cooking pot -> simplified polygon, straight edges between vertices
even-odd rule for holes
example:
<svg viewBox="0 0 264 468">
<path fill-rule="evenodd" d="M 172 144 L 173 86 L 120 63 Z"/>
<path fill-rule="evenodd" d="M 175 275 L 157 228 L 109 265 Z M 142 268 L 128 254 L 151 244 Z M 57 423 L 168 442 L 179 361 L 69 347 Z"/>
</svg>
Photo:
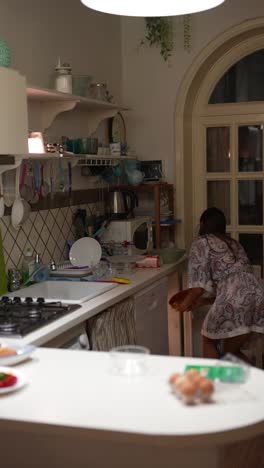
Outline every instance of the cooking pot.
<svg viewBox="0 0 264 468">
<path fill-rule="evenodd" d="M 108 212 L 112 219 L 125 219 L 129 216 L 133 216 L 133 211 L 136 206 L 138 206 L 138 200 L 136 194 L 131 191 L 127 190 L 123 190 L 113 190 L 109 192 L 107 206 Z"/>
</svg>

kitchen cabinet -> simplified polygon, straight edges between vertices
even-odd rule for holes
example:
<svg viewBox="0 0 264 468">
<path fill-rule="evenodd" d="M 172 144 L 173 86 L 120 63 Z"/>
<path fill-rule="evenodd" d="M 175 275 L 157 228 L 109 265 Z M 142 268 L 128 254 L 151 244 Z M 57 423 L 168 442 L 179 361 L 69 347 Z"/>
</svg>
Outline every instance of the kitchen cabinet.
<svg viewBox="0 0 264 468">
<path fill-rule="evenodd" d="M 27 137 L 28 127 L 26 93 L 26 85 L 25 78 L 15 70 L 0 67 L 0 91 L 1 113 L 0 138 L 0 157 L 2 160 L 2 155 L 27 153 Z"/>
<path fill-rule="evenodd" d="M 119 189 L 124 189 L 131 190 L 137 193 L 143 193 L 145 192 L 153 194 L 153 198 L 155 213 L 155 219 L 153 224 L 154 232 L 154 248 L 159 249 L 161 245 L 161 235 L 162 229 L 170 229 L 170 240 L 174 242 L 174 237 L 175 223 L 161 224 L 160 219 L 160 215 L 161 197 L 164 192 L 168 199 L 168 207 L 171 212 L 174 213 L 174 188 L 173 184 L 169 184 L 164 182 L 159 182 L 157 183 L 151 183 L 141 184 L 137 186 L 128 185 L 115 187 Z"/>
<path fill-rule="evenodd" d="M 161 281 L 153 283 L 150 287 L 146 288 L 134 296 L 134 309 L 135 321 L 136 343 L 138 345 L 144 346 L 150 349 L 151 354 L 156 354 L 165 355 L 169 354 L 168 333 L 167 294 L 168 296 L 168 278 L 164 277 Z"/>
</svg>

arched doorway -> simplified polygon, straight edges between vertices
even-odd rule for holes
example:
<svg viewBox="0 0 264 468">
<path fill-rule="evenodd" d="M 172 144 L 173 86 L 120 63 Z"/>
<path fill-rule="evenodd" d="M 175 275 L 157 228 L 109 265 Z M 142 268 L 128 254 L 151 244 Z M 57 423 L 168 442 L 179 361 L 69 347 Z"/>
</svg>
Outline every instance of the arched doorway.
<svg viewBox="0 0 264 468">
<path fill-rule="evenodd" d="M 261 236 L 262 244 L 264 231 L 263 216 L 259 225 L 242 227 L 239 223 L 241 222 L 235 210 L 239 183 L 249 179 L 248 174 L 240 174 L 239 168 L 235 169 L 234 155 L 237 150 L 238 142 L 235 136 L 235 132 L 239 133 L 239 127 L 246 127 L 250 124 L 256 128 L 264 121 L 264 102 L 256 102 L 217 104 L 213 106 L 209 104 L 210 97 L 218 82 L 231 66 L 238 62 L 244 57 L 258 50 L 263 49 L 264 39 L 264 18 L 244 22 L 220 35 L 205 48 L 196 59 L 183 80 L 177 98 L 175 113 L 176 182 L 176 203 L 177 217 L 183 220 L 177 231 L 177 244 L 183 246 L 189 246 L 193 236 L 200 212 L 207 206 L 208 186 L 211 181 L 211 199 L 215 200 L 213 194 L 217 192 L 225 195 L 225 183 L 229 182 L 230 200 L 230 233 L 241 240 L 240 235 L 249 233 Z M 230 131 L 230 164 L 229 171 L 211 171 L 205 166 L 208 137 L 212 139 L 218 131 L 224 137 L 227 127 Z M 259 184 L 263 186 L 264 173 L 262 168 L 255 177 Z M 251 174 L 252 181 L 255 176 Z M 208 128 L 213 130 L 208 132 Z"/>
</svg>

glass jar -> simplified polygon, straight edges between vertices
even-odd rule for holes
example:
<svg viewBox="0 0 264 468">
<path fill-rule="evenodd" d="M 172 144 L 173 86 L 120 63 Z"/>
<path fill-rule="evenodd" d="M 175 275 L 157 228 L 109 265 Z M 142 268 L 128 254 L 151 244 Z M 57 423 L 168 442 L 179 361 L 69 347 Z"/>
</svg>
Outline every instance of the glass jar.
<svg viewBox="0 0 264 468">
<path fill-rule="evenodd" d="M 100 83 L 92 83 L 90 86 L 89 90 L 89 94 L 92 98 L 105 101 L 107 100 L 107 96 L 108 92 L 107 93 L 107 88 L 106 84 Z"/>
<path fill-rule="evenodd" d="M 55 75 L 55 89 L 58 91 L 65 93 L 72 93 L 72 75 L 71 70 L 72 70 L 69 64 L 67 63 L 60 64 L 60 59 L 55 69 L 56 74 Z"/>
</svg>

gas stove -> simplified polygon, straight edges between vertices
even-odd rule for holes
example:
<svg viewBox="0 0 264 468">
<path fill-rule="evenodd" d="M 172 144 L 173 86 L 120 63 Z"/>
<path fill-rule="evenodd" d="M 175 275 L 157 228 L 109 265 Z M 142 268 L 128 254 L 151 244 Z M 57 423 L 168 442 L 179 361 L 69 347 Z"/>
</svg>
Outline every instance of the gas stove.
<svg viewBox="0 0 264 468">
<path fill-rule="evenodd" d="M 63 316 L 80 308 L 80 306 L 76 304 L 67 305 L 57 301 L 55 302 L 45 302 L 45 298 L 41 297 L 34 300 L 30 297 L 23 299 L 20 297 L 13 297 L 3 296 L 0 300 L 0 336 L 20 338 L 54 321 Z"/>
</svg>

